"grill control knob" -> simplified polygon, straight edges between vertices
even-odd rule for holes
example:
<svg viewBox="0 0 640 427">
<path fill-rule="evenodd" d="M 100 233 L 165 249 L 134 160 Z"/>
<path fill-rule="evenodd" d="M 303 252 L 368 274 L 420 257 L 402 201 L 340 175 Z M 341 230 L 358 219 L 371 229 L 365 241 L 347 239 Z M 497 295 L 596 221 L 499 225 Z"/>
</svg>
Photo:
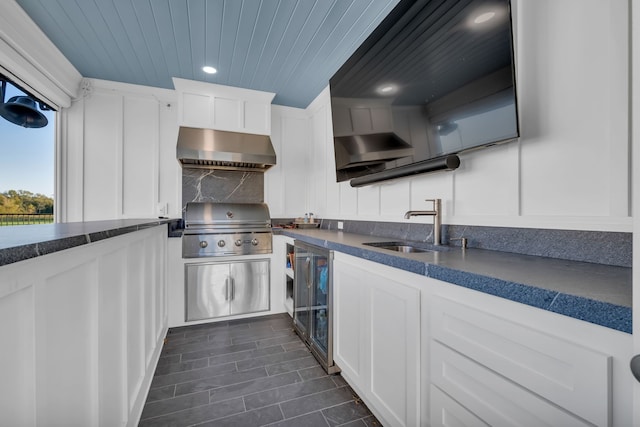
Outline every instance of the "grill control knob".
<svg viewBox="0 0 640 427">
<path fill-rule="evenodd" d="M 259 243 L 259 241 L 258 240 L 254 238 L 251 242 L 251 243 L 253 246 L 257 246 Z"/>
<path fill-rule="evenodd" d="M 236 241 L 234 242 L 236 246 L 241 246 L 242 244 L 242 240 L 240 239 L 236 239 L 238 240 L 234 240 Z"/>
<path fill-rule="evenodd" d="M 219 240 L 217 243 L 218 246 L 220 247 L 224 247 L 226 244 L 227 243 L 223 240 Z"/>
<path fill-rule="evenodd" d="M 208 242 L 206 241 L 201 241 L 200 240 L 199 245 L 202 248 L 206 248 L 208 246 Z"/>
</svg>

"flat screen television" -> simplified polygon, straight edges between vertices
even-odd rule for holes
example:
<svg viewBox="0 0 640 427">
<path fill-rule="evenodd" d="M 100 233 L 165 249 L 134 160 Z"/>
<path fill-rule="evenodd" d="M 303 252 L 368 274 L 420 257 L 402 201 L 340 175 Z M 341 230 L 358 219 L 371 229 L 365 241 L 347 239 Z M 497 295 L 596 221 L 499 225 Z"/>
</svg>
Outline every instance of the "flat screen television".
<svg viewBox="0 0 640 427">
<path fill-rule="evenodd" d="M 353 187 L 383 180 L 441 169 L 456 169 L 459 164 L 458 153 L 513 140 L 519 137 L 513 41 L 510 0 L 402 0 L 335 74 L 330 80 L 330 86 L 337 182 L 350 180 Z"/>
</svg>

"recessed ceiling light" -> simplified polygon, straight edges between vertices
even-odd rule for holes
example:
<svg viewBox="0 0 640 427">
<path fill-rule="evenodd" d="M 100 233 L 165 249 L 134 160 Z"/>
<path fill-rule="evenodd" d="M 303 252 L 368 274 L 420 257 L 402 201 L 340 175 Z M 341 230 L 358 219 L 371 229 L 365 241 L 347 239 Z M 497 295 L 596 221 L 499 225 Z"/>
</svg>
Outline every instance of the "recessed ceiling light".
<svg viewBox="0 0 640 427">
<path fill-rule="evenodd" d="M 496 14 L 495 12 L 491 11 L 490 12 L 486 12 L 479 15 L 475 18 L 473 22 L 476 24 L 480 24 L 488 21 L 494 18 Z"/>
<path fill-rule="evenodd" d="M 209 66 L 204 66 L 202 69 L 205 73 L 209 74 L 213 74 L 217 73 L 217 72 L 216 68 Z"/>
<path fill-rule="evenodd" d="M 380 85 L 376 90 L 378 94 L 383 95 L 392 95 L 396 94 L 398 90 L 398 86 L 394 84 L 390 84 L 388 83 L 386 84 Z"/>
</svg>

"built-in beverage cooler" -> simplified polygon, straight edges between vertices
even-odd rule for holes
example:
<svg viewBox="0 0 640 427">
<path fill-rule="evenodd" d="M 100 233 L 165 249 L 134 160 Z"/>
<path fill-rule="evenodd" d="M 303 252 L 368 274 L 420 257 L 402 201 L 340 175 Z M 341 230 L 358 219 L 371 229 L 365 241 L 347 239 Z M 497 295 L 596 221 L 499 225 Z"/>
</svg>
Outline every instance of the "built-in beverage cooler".
<svg viewBox="0 0 640 427">
<path fill-rule="evenodd" d="M 307 345 L 316 358 L 328 373 L 336 373 L 340 371 L 339 367 L 333 362 L 332 311 L 332 271 L 333 251 L 295 240 L 294 257 L 294 313 L 293 317 L 295 330 Z"/>
</svg>

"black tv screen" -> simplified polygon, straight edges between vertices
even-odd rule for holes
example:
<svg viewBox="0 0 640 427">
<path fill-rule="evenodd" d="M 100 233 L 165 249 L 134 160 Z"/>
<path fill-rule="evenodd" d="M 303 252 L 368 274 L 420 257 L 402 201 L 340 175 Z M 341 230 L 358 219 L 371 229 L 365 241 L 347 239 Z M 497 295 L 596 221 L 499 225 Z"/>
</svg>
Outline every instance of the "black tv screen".
<svg viewBox="0 0 640 427">
<path fill-rule="evenodd" d="M 337 182 L 365 176 L 373 178 L 359 182 L 370 182 L 429 171 L 438 168 L 453 169 L 460 164 L 456 154 L 470 150 L 512 140 L 519 137 L 510 1 L 506 0 L 402 0 L 381 23 L 330 80 L 330 86 Z"/>
</svg>

